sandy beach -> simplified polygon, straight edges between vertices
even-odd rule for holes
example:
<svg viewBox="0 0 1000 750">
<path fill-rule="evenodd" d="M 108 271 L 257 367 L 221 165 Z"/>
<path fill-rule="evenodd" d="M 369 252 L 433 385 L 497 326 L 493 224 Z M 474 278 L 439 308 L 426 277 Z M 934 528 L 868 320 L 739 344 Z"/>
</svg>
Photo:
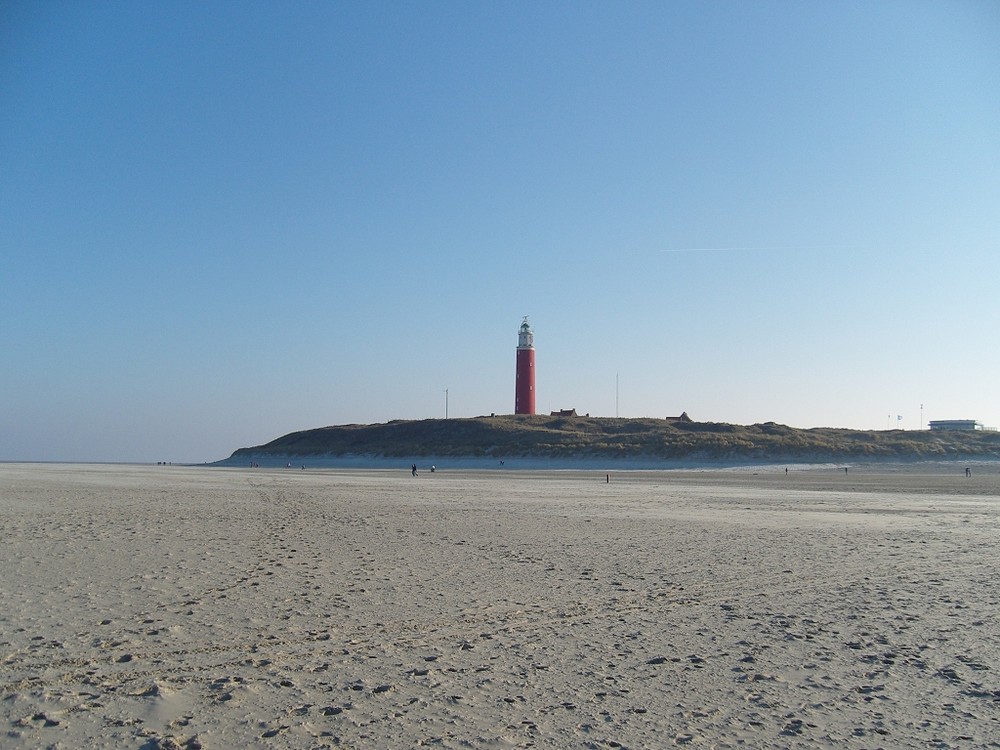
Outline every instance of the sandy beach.
<svg viewBox="0 0 1000 750">
<path fill-rule="evenodd" d="M 973 748 L 1000 747 L 1000 466 L 954 466 L 803 471 L 655 472 L 605 472 L 399 471 L 266 470 L 149 466 L 0 464 L 0 716 L 4 748 L 661 748 Z"/>
</svg>

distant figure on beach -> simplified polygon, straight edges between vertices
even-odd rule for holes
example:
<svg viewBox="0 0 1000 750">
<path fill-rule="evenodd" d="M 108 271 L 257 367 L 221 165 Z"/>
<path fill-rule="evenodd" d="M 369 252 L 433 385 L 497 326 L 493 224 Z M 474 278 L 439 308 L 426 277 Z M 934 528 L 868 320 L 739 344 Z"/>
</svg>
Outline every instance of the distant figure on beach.
<svg viewBox="0 0 1000 750">
<path fill-rule="evenodd" d="M 971 469 L 970 467 L 966 467 L 965 470 L 965 476 L 967 477 L 971 477 Z"/>
<path fill-rule="evenodd" d="M 436 470 L 436 466 L 434 465 L 433 464 L 430 468 L 431 473 L 435 473 Z"/>
<path fill-rule="evenodd" d="M 416 475 L 417 477 L 417 465 L 412 463 L 411 468 L 411 475 L 415 477 Z"/>
<path fill-rule="evenodd" d="M 845 475 L 849 474 L 848 473 L 848 467 L 844 467 Z"/>
</svg>

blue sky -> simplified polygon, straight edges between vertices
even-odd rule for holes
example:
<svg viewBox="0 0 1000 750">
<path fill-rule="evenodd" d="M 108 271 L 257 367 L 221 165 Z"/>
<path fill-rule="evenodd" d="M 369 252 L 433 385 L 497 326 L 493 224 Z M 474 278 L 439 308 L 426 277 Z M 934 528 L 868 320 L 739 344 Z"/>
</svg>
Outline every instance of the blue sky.
<svg viewBox="0 0 1000 750">
<path fill-rule="evenodd" d="M 620 416 L 666 416 L 686 410 L 696 420 L 864 428 L 920 428 L 922 419 L 973 418 L 1000 426 L 997 288 L 1000 269 L 1000 7 L 995 2 L 548 2 L 544 3 L 4 2 L 0 14 L 0 460 L 207 461 L 301 428 L 444 416 L 446 388 L 450 417 L 512 412 L 517 328 L 526 314 L 536 329 L 538 410 L 566 408 L 607 416 Z"/>
</svg>

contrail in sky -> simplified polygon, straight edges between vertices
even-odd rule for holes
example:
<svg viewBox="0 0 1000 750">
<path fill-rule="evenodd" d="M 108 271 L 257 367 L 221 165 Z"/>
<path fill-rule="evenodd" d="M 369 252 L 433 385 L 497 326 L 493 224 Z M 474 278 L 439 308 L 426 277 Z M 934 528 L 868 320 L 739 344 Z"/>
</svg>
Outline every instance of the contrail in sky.
<svg viewBox="0 0 1000 750">
<path fill-rule="evenodd" d="M 671 247 L 659 251 L 662 253 L 709 253 L 732 252 L 750 250 L 776 250 L 781 249 L 774 247 Z"/>
<path fill-rule="evenodd" d="M 794 245 L 792 246 L 777 246 L 737 247 L 708 247 L 686 248 L 670 248 L 662 249 L 658 252 L 669 253 L 725 252 L 758 252 L 812 249 L 830 250 L 845 249 L 865 249 L 865 246 L 841 245 Z"/>
</svg>

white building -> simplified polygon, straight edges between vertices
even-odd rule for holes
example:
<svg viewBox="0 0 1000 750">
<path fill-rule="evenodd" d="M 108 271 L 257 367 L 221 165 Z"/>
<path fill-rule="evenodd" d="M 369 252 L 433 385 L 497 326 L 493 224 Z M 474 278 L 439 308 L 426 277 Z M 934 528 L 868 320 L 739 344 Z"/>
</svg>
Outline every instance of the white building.
<svg viewBox="0 0 1000 750">
<path fill-rule="evenodd" d="M 937 420 L 928 422 L 930 430 L 984 430 L 983 424 L 975 420 Z"/>
</svg>

